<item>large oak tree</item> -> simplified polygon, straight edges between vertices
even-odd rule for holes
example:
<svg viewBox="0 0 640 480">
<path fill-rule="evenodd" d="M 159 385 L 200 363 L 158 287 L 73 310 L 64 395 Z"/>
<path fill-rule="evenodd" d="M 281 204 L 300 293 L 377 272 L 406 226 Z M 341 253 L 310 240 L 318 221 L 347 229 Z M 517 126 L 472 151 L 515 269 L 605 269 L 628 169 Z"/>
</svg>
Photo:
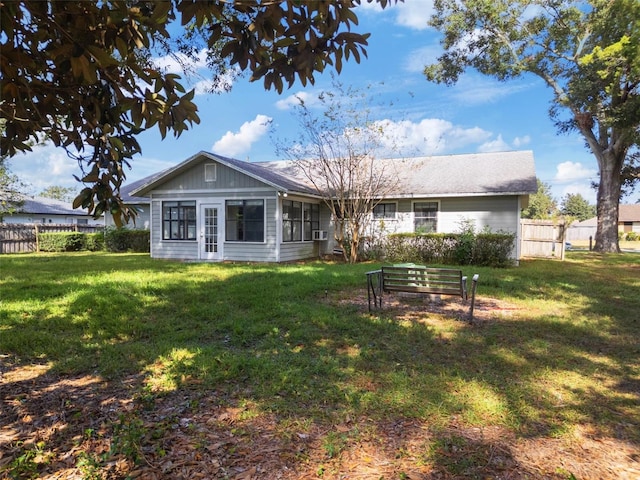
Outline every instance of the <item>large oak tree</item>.
<svg viewBox="0 0 640 480">
<path fill-rule="evenodd" d="M 78 178 L 86 185 L 74 202 L 97 215 L 110 210 L 117 223 L 131 214 L 118 198 L 128 161 L 141 150 L 135 135 L 157 126 L 163 137 L 169 133 L 177 136 L 199 120 L 193 90 L 185 91 L 177 75 L 164 72 L 150 60 L 158 48 L 186 47 L 196 37 L 202 40 L 209 52 L 210 64 L 222 69 L 231 65 L 250 72 L 252 80 L 262 80 L 266 89 L 282 90 L 296 81 L 313 83 L 315 75 L 330 66 L 340 72 L 343 61 L 352 57 L 357 61 L 365 54 L 368 35 L 351 31 L 358 22 L 355 9 L 361 0 L 309 1 L 253 0 L 172 0 L 162 1 L 114 0 L 94 1 L 44 0 L 0 0 L 0 111 L 7 124 L 0 141 L 1 153 L 11 155 L 29 150 L 31 143 L 45 136 L 77 159 L 82 173 Z M 389 0 L 366 0 L 385 7 Z"/>
<path fill-rule="evenodd" d="M 597 160 L 599 171 L 597 206 L 598 222 L 595 249 L 602 252 L 619 252 L 617 218 L 622 185 L 639 180 L 635 153 L 640 142 L 640 2 L 634 0 L 435 0 L 435 12 L 429 23 L 443 33 L 442 43 L 445 50 L 436 63 L 426 67 L 425 74 L 430 81 L 454 84 L 469 67 L 503 81 L 526 74 L 535 74 L 552 89 L 554 96 L 550 113 L 562 133 L 577 129 Z"/>
</svg>

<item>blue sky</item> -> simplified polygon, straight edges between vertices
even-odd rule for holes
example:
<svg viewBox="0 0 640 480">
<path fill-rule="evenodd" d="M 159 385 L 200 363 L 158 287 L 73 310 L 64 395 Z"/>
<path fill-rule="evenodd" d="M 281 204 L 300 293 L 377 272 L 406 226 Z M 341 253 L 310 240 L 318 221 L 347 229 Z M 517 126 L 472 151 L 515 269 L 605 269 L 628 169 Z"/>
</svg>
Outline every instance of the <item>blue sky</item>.
<svg viewBox="0 0 640 480">
<path fill-rule="evenodd" d="M 358 7 L 359 25 L 357 32 L 371 32 L 367 56 L 359 64 L 351 60 L 345 63 L 338 78 L 344 85 L 363 88 L 370 84 L 375 94 L 394 105 L 380 112 L 380 120 L 388 119 L 395 130 L 402 133 L 407 150 L 423 155 L 435 155 L 512 150 L 533 150 L 538 178 L 551 185 L 553 194 L 559 201 L 566 193 L 579 193 L 595 205 L 595 192 L 589 184 L 597 178 L 597 163 L 578 134 L 559 135 L 548 115 L 552 91 L 533 75 L 505 83 L 469 71 L 456 86 L 448 87 L 427 82 L 422 72 L 424 65 L 435 59 L 440 50 L 438 33 L 427 27 L 431 1 L 415 0 L 405 4 L 393 5 L 384 10 L 371 6 Z M 291 107 L 296 95 L 302 95 L 310 102 L 320 92 L 331 87 L 331 75 L 328 71 L 317 76 L 315 85 L 304 88 L 298 83 L 279 95 L 273 91 L 265 91 L 261 82 L 249 83 L 248 74 L 235 79 L 230 93 L 208 94 L 202 92 L 199 83 L 205 77 L 189 79 L 189 85 L 197 87 L 196 100 L 202 122 L 176 140 L 170 135 L 163 141 L 155 129 L 139 136 L 143 154 L 135 157 L 126 179 L 133 181 L 178 163 L 201 150 L 250 161 L 278 160 L 272 138 L 292 138 L 298 129 Z M 15 157 L 11 162 L 12 171 L 31 186 L 34 193 L 52 185 L 81 188 L 72 175 L 78 172 L 78 166 L 63 150 L 41 145 L 28 154 Z M 171 59 L 157 59 L 171 70 L 174 63 Z M 623 203 L 634 203 L 640 196 L 636 194 Z"/>
</svg>

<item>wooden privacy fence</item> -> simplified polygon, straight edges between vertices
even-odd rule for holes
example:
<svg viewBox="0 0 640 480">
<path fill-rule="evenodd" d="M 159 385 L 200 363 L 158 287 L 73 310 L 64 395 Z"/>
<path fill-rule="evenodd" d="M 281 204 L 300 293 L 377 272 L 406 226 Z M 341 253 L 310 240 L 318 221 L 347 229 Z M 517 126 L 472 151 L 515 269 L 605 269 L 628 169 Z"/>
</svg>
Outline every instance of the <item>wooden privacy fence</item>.
<svg viewBox="0 0 640 480">
<path fill-rule="evenodd" d="M 565 237 L 566 229 L 563 221 L 555 222 L 551 220 L 543 220 L 521 219 L 521 257 L 536 257 L 555 258 L 563 260 L 565 255 Z"/>
<path fill-rule="evenodd" d="M 37 237 L 39 233 L 70 232 L 78 232 L 93 233 L 103 231 L 104 227 L 100 225 L 66 224 L 0 224 L 0 254 L 5 253 L 17 253 L 38 251 L 38 246 Z"/>
</svg>

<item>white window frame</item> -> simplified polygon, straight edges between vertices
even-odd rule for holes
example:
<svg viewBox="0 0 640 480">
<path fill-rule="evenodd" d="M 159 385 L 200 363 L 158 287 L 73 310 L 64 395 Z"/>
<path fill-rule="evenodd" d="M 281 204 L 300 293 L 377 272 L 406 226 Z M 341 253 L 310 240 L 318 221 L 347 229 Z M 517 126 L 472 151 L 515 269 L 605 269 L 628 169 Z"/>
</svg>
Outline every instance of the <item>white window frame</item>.
<svg viewBox="0 0 640 480">
<path fill-rule="evenodd" d="M 416 232 L 416 213 L 415 209 L 417 204 L 426 203 L 433 203 L 437 205 L 435 215 L 435 228 L 432 233 L 437 233 L 439 225 L 440 218 L 439 217 L 440 212 L 441 204 L 439 200 L 430 200 L 424 199 L 426 200 L 417 200 L 412 202 L 413 226 L 413 231 Z M 427 218 L 425 217 L 419 217 L 422 218 Z"/>
<path fill-rule="evenodd" d="M 216 181 L 217 179 L 217 164 L 213 163 L 208 163 L 204 165 L 204 181 L 207 183 L 212 183 Z"/>
</svg>

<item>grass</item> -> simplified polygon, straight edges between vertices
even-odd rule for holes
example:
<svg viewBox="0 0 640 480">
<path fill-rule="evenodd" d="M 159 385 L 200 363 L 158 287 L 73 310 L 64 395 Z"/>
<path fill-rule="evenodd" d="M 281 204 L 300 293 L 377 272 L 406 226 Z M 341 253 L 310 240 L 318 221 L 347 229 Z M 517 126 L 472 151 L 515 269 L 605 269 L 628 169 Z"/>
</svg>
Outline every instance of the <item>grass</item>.
<svg viewBox="0 0 640 480">
<path fill-rule="evenodd" d="M 18 365 L 40 364 L 58 375 L 97 374 L 114 383 L 136 374 L 143 377 L 139 398 L 161 396 L 180 389 L 214 390 L 229 402 L 247 406 L 246 416 L 273 414 L 285 425 L 341 421 L 364 416 L 381 420 L 393 417 L 423 419 L 434 432 L 455 421 L 474 426 L 502 425 L 520 436 L 571 437 L 576 428 L 587 423 L 597 434 L 624 439 L 640 445 L 640 343 L 640 254 L 602 256 L 589 252 L 569 252 L 566 261 L 530 260 L 510 269 L 465 268 L 465 274 L 480 273 L 479 296 L 514 305 L 507 315 L 496 311 L 495 318 L 476 326 L 425 311 L 426 323 L 396 318 L 390 310 L 374 316 L 358 305 L 334 301 L 349 295 L 363 295 L 364 274 L 372 264 L 347 265 L 316 262 L 284 265 L 204 264 L 155 261 L 142 254 L 0 255 L 0 352 L 11 355 Z M 337 456 L 356 435 L 328 433 L 323 447 L 329 457 Z M 436 461 L 461 439 L 447 437 L 425 454 L 426 461 Z"/>
</svg>

